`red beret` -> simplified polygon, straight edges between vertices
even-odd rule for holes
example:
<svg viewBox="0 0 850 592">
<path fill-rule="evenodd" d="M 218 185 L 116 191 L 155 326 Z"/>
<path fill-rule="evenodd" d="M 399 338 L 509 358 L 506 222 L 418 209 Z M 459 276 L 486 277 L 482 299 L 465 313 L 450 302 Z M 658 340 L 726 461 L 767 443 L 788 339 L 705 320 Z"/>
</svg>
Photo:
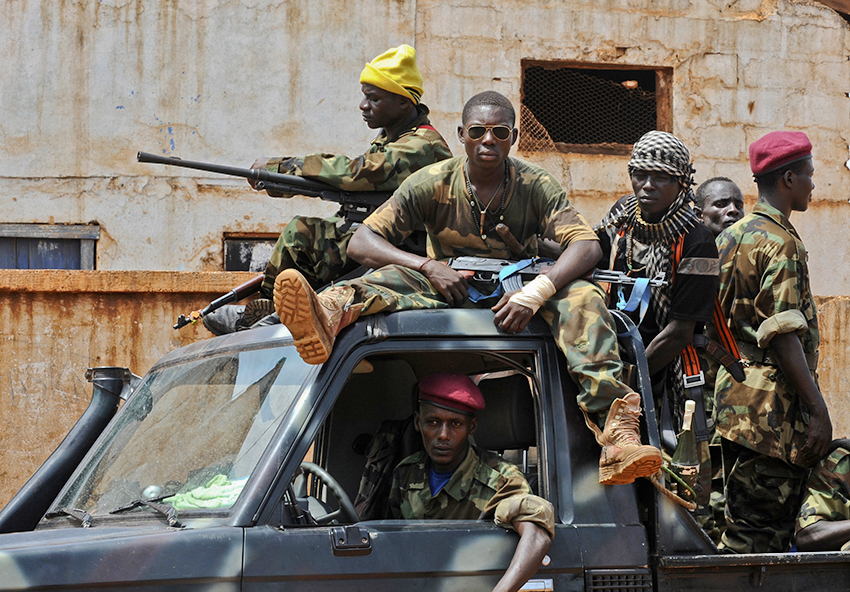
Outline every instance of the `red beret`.
<svg viewBox="0 0 850 592">
<path fill-rule="evenodd" d="M 756 177 L 768 173 L 788 164 L 811 156 L 812 144 L 804 132 L 776 131 L 769 133 L 752 143 L 749 148 L 749 155 L 752 173 Z"/>
<path fill-rule="evenodd" d="M 467 415 L 473 415 L 478 411 L 484 409 L 485 405 L 484 399 L 480 390 L 468 376 L 456 373 L 437 373 L 429 374 L 419 384 L 419 400 L 433 404 L 440 407 Z"/>
</svg>

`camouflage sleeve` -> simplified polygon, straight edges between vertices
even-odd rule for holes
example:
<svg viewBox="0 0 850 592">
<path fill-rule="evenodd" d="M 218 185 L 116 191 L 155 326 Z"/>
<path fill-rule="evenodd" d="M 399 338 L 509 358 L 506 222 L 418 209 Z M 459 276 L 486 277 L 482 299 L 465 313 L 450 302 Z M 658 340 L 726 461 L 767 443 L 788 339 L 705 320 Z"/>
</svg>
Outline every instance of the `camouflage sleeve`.
<svg viewBox="0 0 850 592">
<path fill-rule="evenodd" d="M 440 181 L 430 182 L 431 177 L 442 180 L 443 171 L 445 162 L 420 171 L 404 180 L 392 197 L 383 204 L 363 222 L 365 226 L 394 245 L 398 246 L 414 231 L 424 226 L 427 205 L 435 194 L 436 186 Z"/>
<path fill-rule="evenodd" d="M 401 482 L 398 467 L 394 472 L 390 491 L 387 502 L 388 516 L 394 519 L 402 519 L 401 508 Z"/>
<path fill-rule="evenodd" d="M 374 144 L 365 154 L 353 159 L 343 155 L 321 154 L 312 154 L 305 157 L 301 175 L 307 178 L 311 178 L 345 190 L 356 191 L 394 191 L 413 172 L 430 164 L 451 157 L 450 150 L 438 132 L 420 128 L 382 146 Z"/>
<path fill-rule="evenodd" d="M 835 521 L 850 519 L 850 452 L 840 447 L 818 464 L 809 480 L 805 497 L 797 519 L 797 532 L 821 520 Z"/>
<path fill-rule="evenodd" d="M 790 237 L 786 239 L 768 232 L 762 256 L 770 252 L 771 256 L 761 278 L 760 291 L 754 303 L 760 324 L 757 330 L 758 347 L 767 347 L 774 335 L 807 330 L 806 316 L 800 311 L 803 305 L 801 298 L 805 289 L 806 273 L 801 267 L 804 263 L 800 261 L 795 241 Z M 750 256 L 759 256 L 759 253 L 750 253 Z"/>
<path fill-rule="evenodd" d="M 552 504 L 546 500 L 533 494 L 523 473 L 514 465 L 500 460 L 495 467 L 500 475 L 499 483 L 494 495 L 488 500 L 483 512 L 485 516 L 494 516 L 494 521 L 498 526 L 515 530 L 513 523 L 519 521 L 532 522 L 547 532 L 550 537 L 554 537 L 554 510 Z"/>
<path fill-rule="evenodd" d="M 564 189 L 549 173 L 544 171 L 535 181 L 537 188 L 536 194 L 541 196 L 543 200 L 540 216 L 540 233 L 542 237 L 556 241 L 564 248 L 574 241 L 599 241 L 598 237 L 586 220 L 571 204 Z M 519 183 L 524 181 L 524 175 L 520 175 Z"/>
</svg>

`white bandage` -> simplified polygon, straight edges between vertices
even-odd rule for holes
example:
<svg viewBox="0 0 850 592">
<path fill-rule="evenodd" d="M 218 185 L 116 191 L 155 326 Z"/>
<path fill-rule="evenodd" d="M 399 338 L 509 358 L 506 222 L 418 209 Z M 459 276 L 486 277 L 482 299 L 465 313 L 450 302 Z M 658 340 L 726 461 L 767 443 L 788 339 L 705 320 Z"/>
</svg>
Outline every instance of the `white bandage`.
<svg viewBox="0 0 850 592">
<path fill-rule="evenodd" d="M 510 297 L 509 301 L 531 309 L 535 314 L 541 306 L 545 303 L 547 299 L 556 293 L 556 288 L 546 275 L 538 275 L 535 279 L 526 285 L 519 291 Z"/>
</svg>

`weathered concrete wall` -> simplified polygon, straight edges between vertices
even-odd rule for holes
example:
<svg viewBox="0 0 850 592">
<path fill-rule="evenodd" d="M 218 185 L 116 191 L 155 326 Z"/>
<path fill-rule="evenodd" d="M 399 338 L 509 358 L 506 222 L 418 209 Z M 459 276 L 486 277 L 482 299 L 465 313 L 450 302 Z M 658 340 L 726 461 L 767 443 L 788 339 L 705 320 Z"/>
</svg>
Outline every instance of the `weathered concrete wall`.
<svg viewBox="0 0 850 592">
<path fill-rule="evenodd" d="M 176 348 L 211 335 L 200 325 L 183 327 L 179 332 L 171 328 L 177 316 L 197 308 L 257 274 L 213 272 L 179 273 L 170 272 L 48 271 L 0 270 L 0 401 L 0 506 L 4 505 L 58 445 L 90 402 L 92 386 L 84 379 L 85 369 L 94 366 L 125 366 L 141 376 L 164 354 Z"/>
<path fill-rule="evenodd" d="M 673 130 L 691 147 L 699 181 L 720 173 L 738 181 L 750 202 L 756 199 L 745 152 L 750 141 L 776 128 L 804 129 L 815 142 L 816 188 L 810 212 L 793 218 L 810 250 L 814 292 L 825 295 L 850 295 L 850 241 L 841 241 L 848 220 L 850 120 L 850 26 L 836 13 L 817 2 L 785 0 L 691 1 L 685 0 L 582 0 L 566 3 L 547 0 L 471 0 L 463 3 L 434 0 L 101 0 L 27 0 L 0 4 L 0 56 L 0 222 L 101 223 L 104 232 L 97 251 L 97 269 L 221 270 L 223 232 L 277 232 L 294 213 L 326 214 L 334 207 L 311 200 L 273 200 L 251 191 L 243 182 L 134 162 L 137 149 L 247 167 L 258 156 L 330 151 L 357 155 L 373 136 L 355 111 L 359 98 L 358 74 L 364 62 L 388 47 L 404 42 L 415 44 L 426 83 L 424 100 L 432 108 L 434 122 L 459 152 L 454 133 L 463 103 L 474 93 L 493 87 L 519 103 L 522 58 L 673 68 Z M 525 157 L 552 170 L 572 192 L 577 205 L 591 221 L 599 218 L 613 200 L 628 191 L 625 156 L 533 153 Z"/>
</svg>

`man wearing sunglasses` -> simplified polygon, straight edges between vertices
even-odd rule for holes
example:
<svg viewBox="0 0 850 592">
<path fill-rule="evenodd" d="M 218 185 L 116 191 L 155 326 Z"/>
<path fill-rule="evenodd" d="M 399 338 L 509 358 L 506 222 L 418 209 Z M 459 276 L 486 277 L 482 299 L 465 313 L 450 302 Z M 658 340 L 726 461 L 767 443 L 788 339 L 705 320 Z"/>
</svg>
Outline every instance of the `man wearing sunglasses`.
<svg viewBox="0 0 850 592">
<path fill-rule="evenodd" d="M 287 269 L 277 277 L 274 302 L 283 323 L 290 329 L 301 357 L 309 363 L 323 363 L 330 354 L 336 334 L 362 314 L 412 309 L 488 305 L 495 313 L 494 322 L 504 333 L 520 333 L 538 310 L 550 326 L 559 348 L 564 352 L 571 376 L 581 390 L 577 401 L 602 450 L 599 481 L 605 484 L 631 483 L 635 478 L 654 474 L 661 466 L 661 451 L 641 444 L 639 431 L 640 397 L 619 379 L 622 371 L 612 317 L 606 307 L 604 292 L 593 283 L 580 279 L 598 262 L 602 254 L 596 234 L 568 200 L 566 192 L 547 171 L 508 156 L 517 138 L 514 108 L 505 96 L 490 90 L 472 97 L 464 108 L 458 134 L 466 155 L 438 163 L 411 175 L 385 204 L 365 220 L 349 244 L 349 255 L 367 266 L 381 269 L 358 279 L 339 283 L 317 296 L 299 273 Z M 440 262 L 453 256 L 471 256 L 510 259 L 538 255 L 538 236 L 558 242 L 563 251 L 551 270 L 518 290 L 478 304 L 468 301 L 470 284 L 464 276 Z M 427 258 L 397 248 L 411 232 L 424 227 L 429 236 Z"/>
<path fill-rule="evenodd" d="M 359 106 L 363 119 L 369 128 L 381 130 L 365 153 L 357 157 L 320 153 L 299 157 L 265 158 L 256 161 L 251 167 L 313 179 L 347 191 L 394 191 L 413 171 L 451 157 L 451 151 L 440 133 L 429 123 L 429 108 L 420 102 L 423 91 L 423 80 L 416 63 L 415 49 L 407 44 L 390 49 L 366 64 L 360 76 L 362 99 Z M 341 226 L 341 219 L 297 216 L 289 222 L 280 235 L 266 269 L 261 291 L 262 298 L 247 305 L 226 306 L 203 318 L 204 325 L 214 334 L 219 335 L 250 327 L 254 322 L 273 312 L 271 300 L 275 279 L 282 268 L 297 268 L 316 289 L 354 270 L 359 264 L 347 256 L 347 245 L 355 230 Z M 293 197 L 274 193 L 273 197 Z"/>
</svg>

